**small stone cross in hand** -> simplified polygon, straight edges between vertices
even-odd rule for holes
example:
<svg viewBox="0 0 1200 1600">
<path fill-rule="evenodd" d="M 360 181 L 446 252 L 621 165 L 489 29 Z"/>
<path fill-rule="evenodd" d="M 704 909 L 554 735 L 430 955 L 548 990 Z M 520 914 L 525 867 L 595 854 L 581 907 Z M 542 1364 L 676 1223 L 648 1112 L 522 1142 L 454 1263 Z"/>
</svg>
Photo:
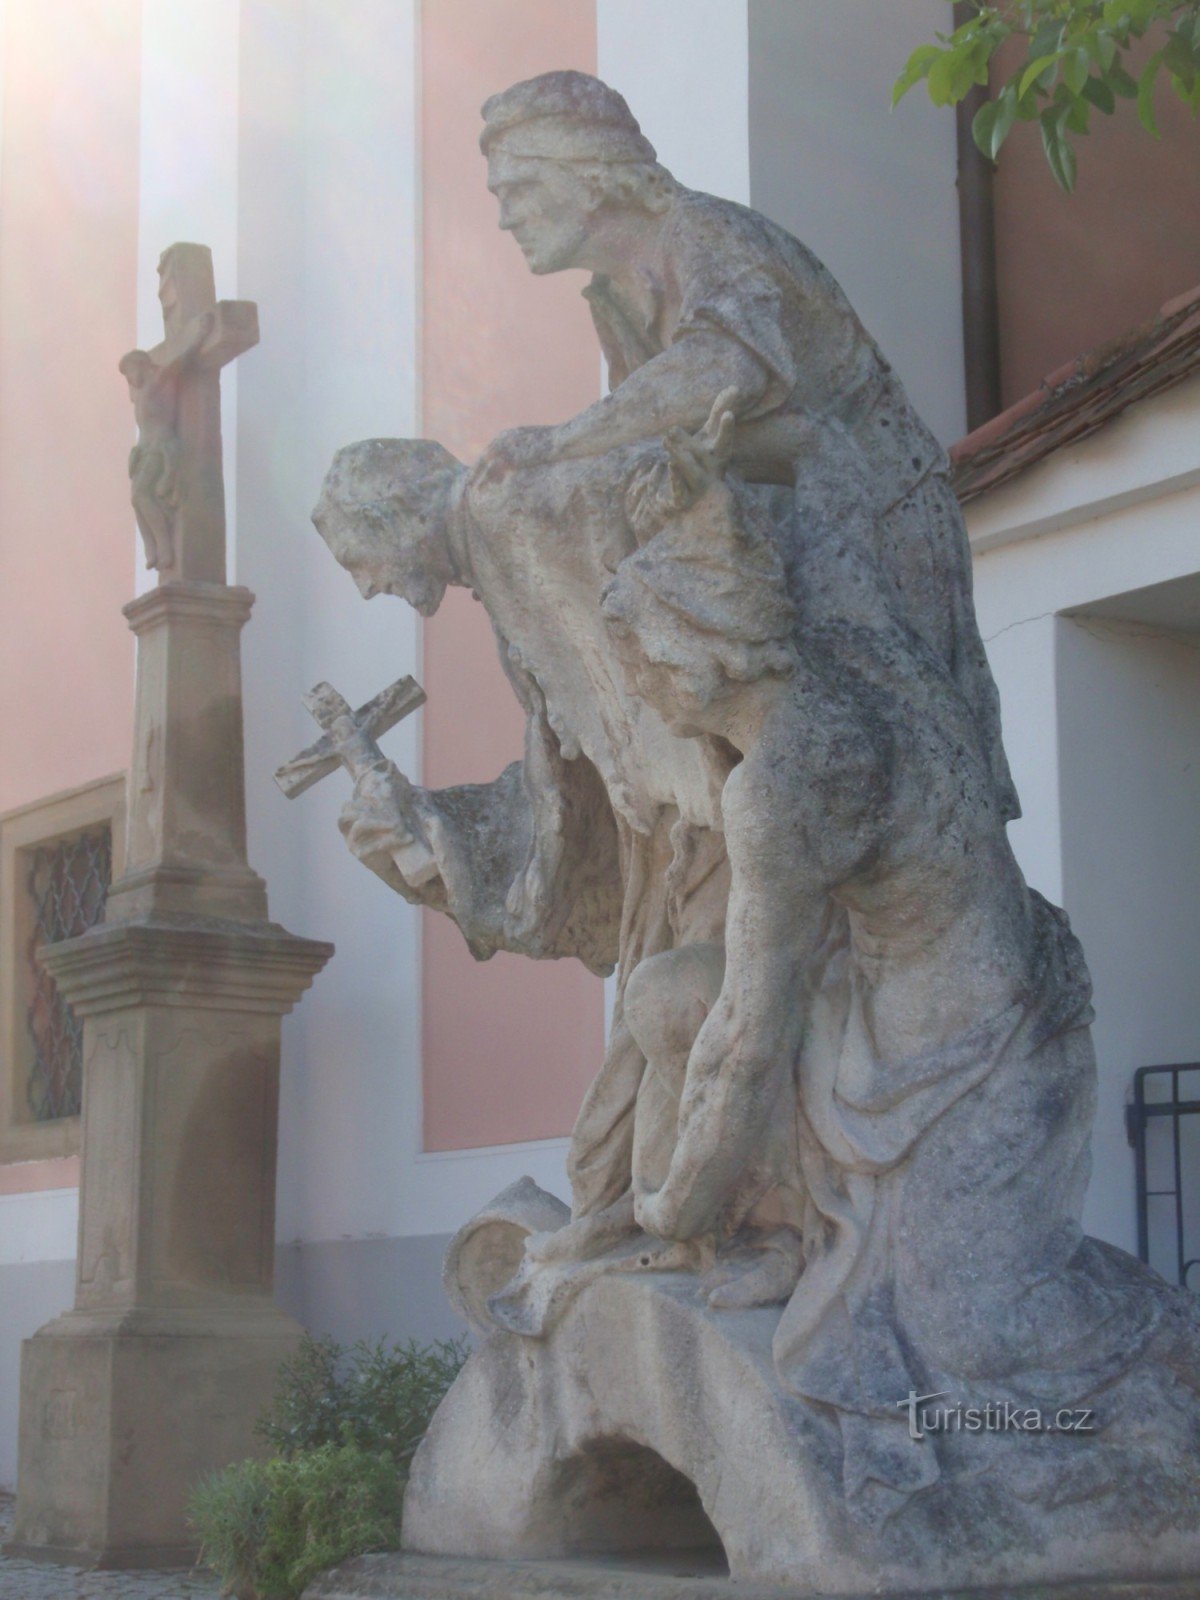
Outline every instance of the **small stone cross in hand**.
<svg viewBox="0 0 1200 1600">
<path fill-rule="evenodd" d="M 293 799 L 341 765 L 345 767 L 357 783 L 391 766 L 378 747 L 377 739 L 426 701 L 425 691 L 408 675 L 381 692 L 355 712 L 330 683 L 320 683 L 304 697 L 304 703 L 325 732 L 322 738 L 278 769 L 274 779 L 287 797 Z M 390 851 L 397 869 L 409 885 L 416 889 L 439 874 L 438 864 L 426 841 L 415 830 L 409 841 Z"/>
</svg>

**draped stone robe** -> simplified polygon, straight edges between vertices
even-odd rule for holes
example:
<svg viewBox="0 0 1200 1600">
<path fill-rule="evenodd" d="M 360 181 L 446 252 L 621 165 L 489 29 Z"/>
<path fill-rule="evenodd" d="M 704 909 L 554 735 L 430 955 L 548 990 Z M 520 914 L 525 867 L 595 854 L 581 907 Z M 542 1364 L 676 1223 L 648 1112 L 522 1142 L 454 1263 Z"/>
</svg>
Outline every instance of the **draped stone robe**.
<svg viewBox="0 0 1200 1600">
<path fill-rule="evenodd" d="M 569 1164 L 576 1213 L 584 1214 L 615 1201 L 630 1185 L 633 1110 L 645 1063 L 622 1021 L 620 998 L 627 976 L 643 957 L 680 944 L 721 939 L 729 873 L 720 825 L 720 795 L 731 755 L 715 741 L 677 738 L 650 707 L 629 694 L 600 615 L 600 595 L 620 559 L 636 546 L 624 512 L 624 488 L 654 447 L 640 447 L 510 475 L 497 485 L 469 484 L 454 506 L 453 545 L 493 623 L 503 667 L 527 715 L 525 755 L 491 783 L 420 792 L 417 806 L 441 874 L 420 897 L 452 916 L 478 959 L 502 949 L 543 958 L 575 956 L 599 974 L 618 967 L 618 996 L 606 1056 L 578 1117 Z"/>
</svg>

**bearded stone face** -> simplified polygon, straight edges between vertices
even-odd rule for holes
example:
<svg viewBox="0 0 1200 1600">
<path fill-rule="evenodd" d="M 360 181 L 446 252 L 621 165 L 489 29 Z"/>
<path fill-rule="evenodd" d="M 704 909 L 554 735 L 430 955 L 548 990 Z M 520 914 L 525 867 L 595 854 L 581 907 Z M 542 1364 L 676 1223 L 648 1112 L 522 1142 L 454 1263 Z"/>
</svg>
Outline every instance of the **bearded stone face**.
<svg viewBox="0 0 1200 1600">
<path fill-rule="evenodd" d="M 511 157 L 498 150 L 489 155 L 488 186 L 499 202 L 499 227 L 512 233 L 532 273 L 543 275 L 578 265 L 589 236 L 589 225 L 594 205 L 589 188 L 568 164 L 552 160 Z"/>
<path fill-rule="evenodd" d="M 404 559 L 413 552 L 380 551 L 368 545 L 346 540 L 337 549 L 331 539 L 330 544 L 338 561 L 351 575 L 363 598 L 370 599 L 381 592 L 403 598 L 423 616 L 432 616 L 440 606 L 446 585 L 439 577 L 415 561 Z"/>
<path fill-rule="evenodd" d="M 341 450 L 326 477 L 312 520 L 336 559 L 351 575 L 366 600 L 383 593 L 403 598 L 424 616 L 434 615 L 454 574 L 446 528 L 452 486 L 463 470 L 448 453 L 429 441 L 371 440 Z"/>
</svg>

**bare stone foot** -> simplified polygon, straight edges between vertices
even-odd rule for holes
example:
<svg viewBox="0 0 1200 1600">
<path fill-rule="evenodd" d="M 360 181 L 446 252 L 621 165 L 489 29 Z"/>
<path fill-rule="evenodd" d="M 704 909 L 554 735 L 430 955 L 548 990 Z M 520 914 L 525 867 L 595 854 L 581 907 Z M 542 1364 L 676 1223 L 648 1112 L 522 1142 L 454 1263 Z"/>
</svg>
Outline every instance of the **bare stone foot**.
<svg viewBox="0 0 1200 1600">
<path fill-rule="evenodd" d="M 782 1228 L 755 1241 L 749 1265 L 743 1267 L 737 1259 L 720 1265 L 704 1279 L 707 1303 L 715 1309 L 750 1309 L 784 1302 L 790 1297 L 803 1270 L 803 1257 L 800 1239 L 791 1229 Z"/>
<path fill-rule="evenodd" d="M 636 1232 L 632 1193 L 599 1212 L 576 1219 L 554 1232 L 531 1235 L 525 1244 L 526 1260 L 538 1263 L 584 1261 L 604 1254 Z"/>
</svg>

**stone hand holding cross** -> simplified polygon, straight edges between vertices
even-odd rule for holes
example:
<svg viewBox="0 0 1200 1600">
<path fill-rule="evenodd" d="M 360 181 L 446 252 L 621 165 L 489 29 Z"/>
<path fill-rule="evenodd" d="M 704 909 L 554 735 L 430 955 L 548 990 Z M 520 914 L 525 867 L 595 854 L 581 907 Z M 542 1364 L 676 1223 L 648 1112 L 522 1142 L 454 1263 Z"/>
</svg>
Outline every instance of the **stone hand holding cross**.
<svg viewBox="0 0 1200 1600">
<path fill-rule="evenodd" d="M 355 712 L 329 683 L 320 683 L 304 697 L 304 703 L 326 734 L 275 772 L 276 782 L 287 797 L 293 799 L 341 765 L 345 767 L 357 783 L 376 776 L 400 778 L 378 747 L 377 738 L 425 702 L 425 691 L 408 675 L 381 692 Z M 409 840 L 389 851 L 396 867 L 408 885 L 417 889 L 439 874 L 438 862 L 414 819 L 408 821 Z"/>
<path fill-rule="evenodd" d="M 220 421 L 220 368 L 258 342 L 257 306 L 251 301 L 216 301 L 211 251 L 201 244 L 177 243 L 163 253 L 158 266 L 165 339 L 150 351 L 132 351 L 122 358 L 119 369 L 128 380 L 140 435 L 129 462 L 132 499 L 150 567 L 158 569 L 160 579 L 189 579 L 215 583 L 225 582 L 225 520 Z"/>
</svg>

